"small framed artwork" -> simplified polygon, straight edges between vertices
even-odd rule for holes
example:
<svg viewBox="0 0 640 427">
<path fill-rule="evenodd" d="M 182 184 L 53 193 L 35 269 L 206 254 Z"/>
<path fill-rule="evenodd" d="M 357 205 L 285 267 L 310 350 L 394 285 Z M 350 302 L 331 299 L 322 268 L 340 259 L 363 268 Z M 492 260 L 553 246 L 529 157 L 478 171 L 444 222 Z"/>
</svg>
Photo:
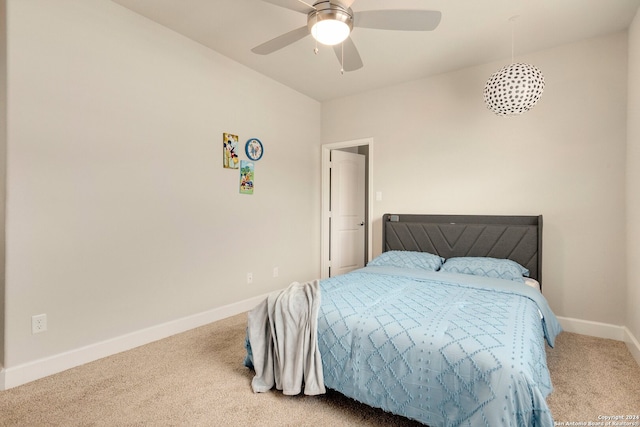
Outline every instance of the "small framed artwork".
<svg viewBox="0 0 640 427">
<path fill-rule="evenodd" d="M 240 163 L 240 194 L 253 194 L 254 188 L 254 163 L 249 161 L 241 160 Z"/>
<path fill-rule="evenodd" d="M 238 136 L 228 133 L 223 133 L 223 168 L 238 169 L 239 165 L 238 164 L 239 160 L 238 155 Z"/>
<path fill-rule="evenodd" d="M 263 146 L 260 140 L 256 138 L 251 138 L 246 142 L 245 149 L 246 154 L 249 159 L 253 161 L 257 161 L 260 160 L 263 154 L 264 150 Z"/>
</svg>

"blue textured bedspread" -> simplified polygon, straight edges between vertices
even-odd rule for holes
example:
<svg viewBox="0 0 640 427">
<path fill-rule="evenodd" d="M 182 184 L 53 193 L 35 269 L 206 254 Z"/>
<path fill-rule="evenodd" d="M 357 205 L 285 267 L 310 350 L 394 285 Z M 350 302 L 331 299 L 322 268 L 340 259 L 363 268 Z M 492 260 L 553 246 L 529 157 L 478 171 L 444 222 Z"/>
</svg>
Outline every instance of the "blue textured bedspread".
<svg viewBox="0 0 640 427">
<path fill-rule="evenodd" d="M 553 426 L 553 420 L 545 400 L 552 387 L 546 363 L 545 340 L 552 346 L 561 327 L 538 290 L 506 280 L 440 272 L 410 271 L 385 267 L 367 267 L 347 274 L 321 281 L 321 304 L 318 322 L 318 340 L 321 353 L 325 385 L 363 403 L 420 421 L 432 427 L 449 426 Z"/>
</svg>

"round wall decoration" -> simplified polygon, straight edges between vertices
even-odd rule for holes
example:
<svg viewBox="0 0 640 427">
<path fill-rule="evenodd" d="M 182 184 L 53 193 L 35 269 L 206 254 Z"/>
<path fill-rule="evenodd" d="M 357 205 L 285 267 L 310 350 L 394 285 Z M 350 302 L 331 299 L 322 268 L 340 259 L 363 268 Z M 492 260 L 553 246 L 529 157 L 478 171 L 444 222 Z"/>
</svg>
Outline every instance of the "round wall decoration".
<svg viewBox="0 0 640 427">
<path fill-rule="evenodd" d="M 489 78 L 484 89 L 484 99 L 489 109 L 500 116 L 521 114 L 533 108 L 543 93 L 544 87 L 544 77 L 542 73 L 539 69 L 532 65 L 521 63 L 514 63 L 504 67 Z"/>
<path fill-rule="evenodd" d="M 264 151 L 263 146 L 260 140 L 256 138 L 252 138 L 247 141 L 245 146 L 245 150 L 247 157 L 251 160 L 255 161 L 259 160 L 263 155 Z"/>
</svg>

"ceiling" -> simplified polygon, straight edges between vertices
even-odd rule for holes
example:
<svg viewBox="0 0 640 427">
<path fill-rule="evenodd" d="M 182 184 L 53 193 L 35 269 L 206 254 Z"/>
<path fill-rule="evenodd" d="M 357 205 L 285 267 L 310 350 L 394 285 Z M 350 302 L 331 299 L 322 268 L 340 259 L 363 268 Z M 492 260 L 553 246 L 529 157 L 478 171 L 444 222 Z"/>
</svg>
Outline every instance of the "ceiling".
<svg viewBox="0 0 640 427">
<path fill-rule="evenodd" d="M 391 9 L 440 10 L 443 17 L 438 28 L 430 32 L 407 32 L 354 28 L 351 36 L 360 53 L 365 66 L 358 70 L 341 74 L 340 65 L 331 47 L 319 45 L 319 54 L 314 54 L 315 43 L 311 35 L 267 56 L 251 53 L 252 47 L 306 24 L 306 15 L 259 0 L 111 0 L 167 27 L 316 100 L 323 101 L 484 63 L 500 60 L 510 63 L 513 30 L 516 63 L 520 55 L 584 39 L 618 32 L 627 29 L 640 5 L 639 0 L 356 0 L 352 7 L 353 11 Z"/>
</svg>

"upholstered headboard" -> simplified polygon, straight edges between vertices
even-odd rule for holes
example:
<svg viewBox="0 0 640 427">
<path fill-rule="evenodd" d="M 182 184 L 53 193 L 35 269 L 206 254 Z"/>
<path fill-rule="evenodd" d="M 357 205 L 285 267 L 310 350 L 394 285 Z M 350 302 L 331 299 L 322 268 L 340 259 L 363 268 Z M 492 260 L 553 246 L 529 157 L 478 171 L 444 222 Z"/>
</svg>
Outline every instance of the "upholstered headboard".
<svg viewBox="0 0 640 427">
<path fill-rule="evenodd" d="M 385 214 L 383 218 L 383 251 L 396 250 L 407 250 L 433 253 L 445 258 L 464 256 L 481 256 L 510 259 L 529 269 L 531 277 L 542 283 L 541 277 L 542 245 L 542 216 L 443 215 Z"/>
</svg>

